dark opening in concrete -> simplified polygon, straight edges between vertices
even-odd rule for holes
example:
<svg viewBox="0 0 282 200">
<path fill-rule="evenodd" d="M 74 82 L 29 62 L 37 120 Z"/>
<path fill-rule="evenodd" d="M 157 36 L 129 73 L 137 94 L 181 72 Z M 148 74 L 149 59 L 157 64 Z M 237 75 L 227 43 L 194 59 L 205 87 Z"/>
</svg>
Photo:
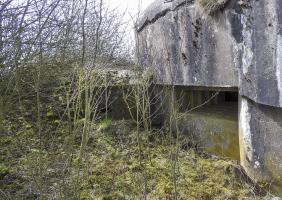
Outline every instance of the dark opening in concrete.
<svg viewBox="0 0 282 200">
<path fill-rule="evenodd" d="M 220 92 L 211 89 L 205 90 L 184 90 L 182 88 L 176 90 L 176 96 L 180 105 L 180 122 L 183 132 L 188 135 L 193 137 L 199 144 L 199 146 L 208 152 L 238 160 L 240 159 L 239 150 L 238 118 L 238 91 L 224 91 L 223 88 Z"/>
</svg>

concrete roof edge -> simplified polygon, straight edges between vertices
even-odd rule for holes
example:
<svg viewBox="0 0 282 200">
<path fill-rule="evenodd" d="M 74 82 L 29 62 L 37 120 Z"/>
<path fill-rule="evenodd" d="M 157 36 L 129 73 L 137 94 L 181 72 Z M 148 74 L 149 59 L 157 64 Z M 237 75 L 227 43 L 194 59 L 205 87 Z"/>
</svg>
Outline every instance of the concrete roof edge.
<svg viewBox="0 0 282 200">
<path fill-rule="evenodd" d="M 191 5 L 194 1 L 195 0 L 155 0 L 154 2 L 147 7 L 140 18 L 137 23 L 137 32 L 141 32 L 147 25 L 151 24 L 156 21 L 160 18 L 166 15 L 167 12 L 173 11 L 178 9 L 183 6 L 187 5 Z"/>
</svg>

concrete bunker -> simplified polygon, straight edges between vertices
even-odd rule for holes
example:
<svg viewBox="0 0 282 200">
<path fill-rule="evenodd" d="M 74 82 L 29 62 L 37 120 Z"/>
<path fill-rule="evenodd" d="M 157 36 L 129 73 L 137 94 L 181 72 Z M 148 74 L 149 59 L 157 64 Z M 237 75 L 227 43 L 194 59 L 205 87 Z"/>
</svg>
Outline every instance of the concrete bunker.
<svg viewBox="0 0 282 200">
<path fill-rule="evenodd" d="M 238 117 L 240 156 L 240 163 L 248 175 L 255 181 L 270 183 L 276 192 L 282 196 L 282 58 L 282 7 L 281 0 L 244 1 L 243 5 L 238 1 L 233 1 L 213 16 L 205 15 L 204 11 L 198 8 L 195 0 L 173 0 L 168 2 L 163 0 L 157 0 L 145 11 L 144 16 L 140 19 L 137 31 L 138 51 L 138 56 L 140 63 L 144 69 L 151 68 L 154 73 L 154 80 L 157 85 L 174 85 L 185 88 L 226 88 L 228 93 L 230 88 L 238 88 Z M 197 99 L 201 99 L 203 95 L 192 95 Z M 209 110 L 214 105 L 207 105 L 205 111 Z M 196 129 L 193 124 L 192 128 Z"/>
</svg>

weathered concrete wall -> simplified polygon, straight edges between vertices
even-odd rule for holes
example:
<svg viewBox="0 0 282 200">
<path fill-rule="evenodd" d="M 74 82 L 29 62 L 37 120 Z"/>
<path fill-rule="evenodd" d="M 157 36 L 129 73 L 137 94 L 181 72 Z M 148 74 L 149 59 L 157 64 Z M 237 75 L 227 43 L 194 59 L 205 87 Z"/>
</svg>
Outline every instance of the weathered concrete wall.
<svg viewBox="0 0 282 200">
<path fill-rule="evenodd" d="M 245 96 L 254 101 L 262 104 L 279 107 L 282 107 L 282 4 L 281 0 L 261 0 L 259 1 L 252 1 L 249 5 L 249 9 L 244 10 L 244 12 L 241 16 L 241 22 L 244 27 L 242 31 L 243 41 L 242 45 L 243 49 L 242 64 L 242 70 L 240 80 L 240 91 L 241 95 Z"/>
<path fill-rule="evenodd" d="M 231 21 L 238 21 L 236 14 L 229 12 L 224 13 L 216 20 L 204 19 L 202 11 L 198 10 L 192 2 L 193 1 L 174 1 L 170 3 L 163 3 L 163 1 L 156 1 L 148 10 L 140 23 L 138 38 L 139 48 L 139 58 L 143 67 L 153 67 L 155 73 L 155 77 L 158 83 L 174 84 L 175 85 L 211 86 L 230 87 L 238 86 L 238 71 L 237 60 L 238 54 L 233 53 L 233 47 L 236 43 L 236 38 L 232 36 L 233 30 Z"/>
<path fill-rule="evenodd" d="M 282 183 L 282 107 L 282 0 L 259 0 L 242 1 L 246 3 L 240 7 L 236 0 L 231 0 L 224 11 L 220 10 L 215 16 L 208 16 L 200 9 L 193 0 L 173 0 L 166 3 L 162 0 L 158 0 L 148 8 L 140 22 L 137 36 L 138 46 L 137 55 L 142 66 L 153 69 L 156 83 L 185 86 L 212 87 L 231 88 L 236 86 L 239 90 L 240 98 L 239 121 L 241 164 L 249 175 L 256 180 L 273 181 L 278 185 Z"/>
<path fill-rule="evenodd" d="M 249 176 L 256 180 L 271 182 L 273 187 L 277 188 L 276 190 L 282 195 L 282 131 L 282 109 L 255 103 L 247 98 L 241 97 L 239 107 L 239 135 L 240 147 L 241 163 Z"/>
</svg>

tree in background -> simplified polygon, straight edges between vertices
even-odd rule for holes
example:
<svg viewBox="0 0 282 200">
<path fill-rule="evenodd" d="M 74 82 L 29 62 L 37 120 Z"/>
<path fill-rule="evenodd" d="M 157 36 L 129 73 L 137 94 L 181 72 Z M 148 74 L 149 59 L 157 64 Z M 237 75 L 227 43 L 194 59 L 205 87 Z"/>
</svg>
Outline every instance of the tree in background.
<svg viewBox="0 0 282 200">
<path fill-rule="evenodd" d="M 7 117 L 12 121 L 16 121 L 19 125 L 12 131 L 6 133 L 17 138 L 19 130 L 28 129 L 30 134 L 20 141 L 16 149 L 21 149 L 19 154 L 24 155 L 32 149 L 36 149 L 36 160 L 30 159 L 30 163 L 35 166 L 29 168 L 36 190 L 42 195 L 44 191 L 44 176 L 49 157 L 45 154 L 54 146 L 52 141 L 59 134 L 60 124 L 50 125 L 45 120 L 53 116 L 54 107 L 58 105 L 55 109 L 59 110 L 58 114 L 61 122 L 69 121 L 68 138 L 70 135 L 73 144 L 76 139 L 80 137 L 79 155 L 73 157 L 75 146 L 69 146 L 70 151 L 66 160 L 66 166 L 73 165 L 73 161 L 78 156 L 81 163 L 76 168 L 78 175 L 73 182 L 77 183 L 70 196 L 80 194 L 74 192 L 79 190 L 80 182 L 84 176 L 80 174 L 83 170 L 84 153 L 93 123 L 99 119 L 99 105 L 108 91 L 106 87 L 101 89 L 100 85 L 107 85 L 97 72 L 102 69 L 112 68 L 130 61 L 131 55 L 127 47 L 126 36 L 127 24 L 118 10 L 112 9 L 101 0 L 2 0 L 0 4 L 0 131 L 2 122 Z M 55 97 L 55 93 L 61 93 Z M 60 132 L 65 132 L 65 128 Z"/>
</svg>

